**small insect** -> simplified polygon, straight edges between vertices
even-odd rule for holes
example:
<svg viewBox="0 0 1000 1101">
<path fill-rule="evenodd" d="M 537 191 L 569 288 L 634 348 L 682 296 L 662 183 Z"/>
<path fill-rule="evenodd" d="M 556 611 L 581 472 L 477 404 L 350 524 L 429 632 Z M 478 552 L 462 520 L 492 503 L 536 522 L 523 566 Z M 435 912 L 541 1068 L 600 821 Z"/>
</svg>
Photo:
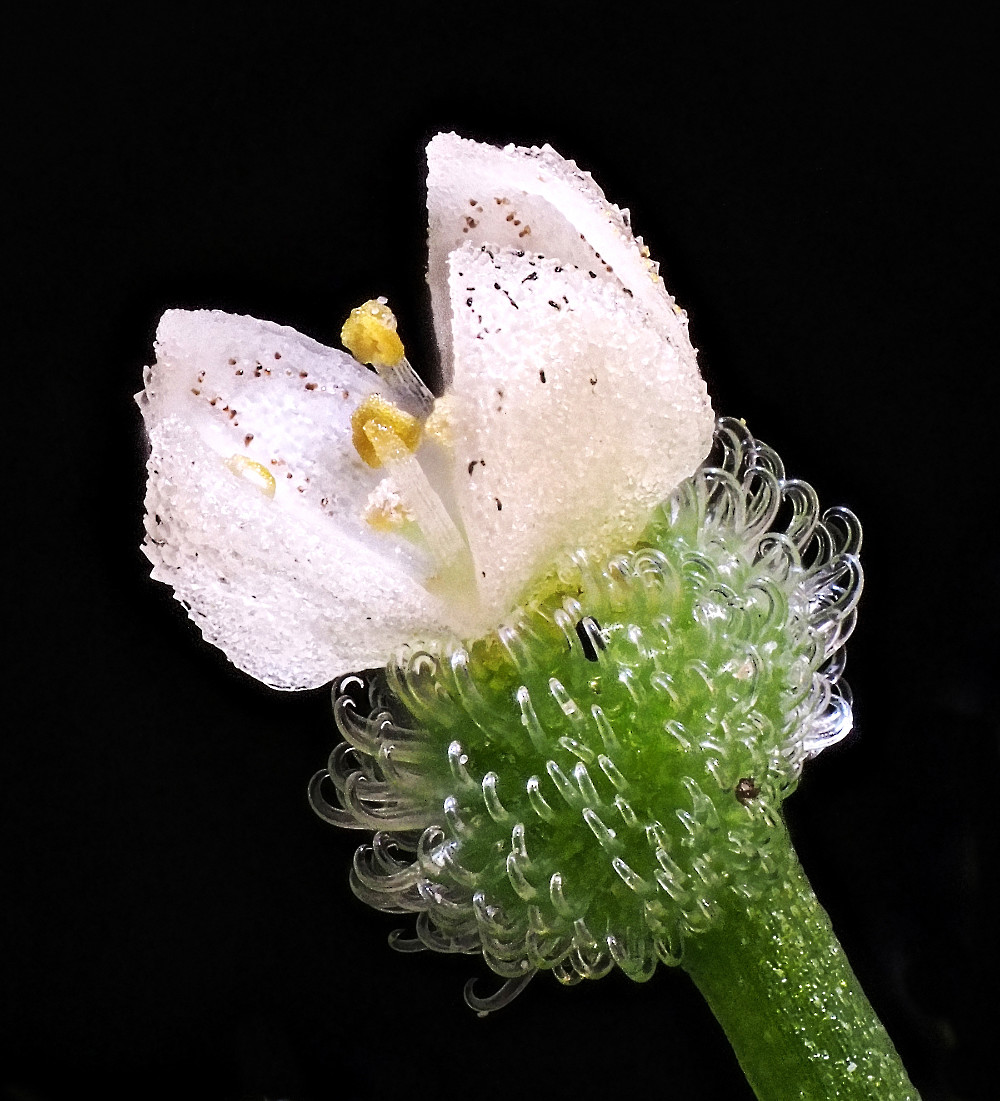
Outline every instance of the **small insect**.
<svg viewBox="0 0 1000 1101">
<path fill-rule="evenodd" d="M 735 786 L 734 791 L 735 797 L 742 805 L 746 805 L 760 794 L 759 789 L 752 777 L 744 777 L 739 780 Z"/>
</svg>

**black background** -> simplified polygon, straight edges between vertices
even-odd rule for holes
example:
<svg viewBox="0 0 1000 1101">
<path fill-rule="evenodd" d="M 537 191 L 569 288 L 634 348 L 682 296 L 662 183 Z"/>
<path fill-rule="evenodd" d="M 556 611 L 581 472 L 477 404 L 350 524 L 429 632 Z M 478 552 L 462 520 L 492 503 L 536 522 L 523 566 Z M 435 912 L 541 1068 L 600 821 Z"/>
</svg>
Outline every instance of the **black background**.
<svg viewBox="0 0 1000 1101">
<path fill-rule="evenodd" d="M 290 4 L 257 18 L 243 5 L 218 18 L 183 6 L 121 19 L 94 9 L 7 26 L 4 142 L 6 299 L 4 487 L 10 654 L 4 680 L 0 1093 L 13 1101 L 53 1101 L 96 1091 L 106 1098 L 321 1099 L 385 1095 L 594 1096 L 652 1088 L 666 1098 L 750 1097 L 722 1034 L 684 974 L 660 973 L 643 987 L 617 976 L 567 991 L 544 975 L 509 1009 L 481 1022 L 460 1002 L 464 979 L 486 971 L 475 959 L 395 955 L 384 940 L 397 921 L 367 910 L 348 892 L 347 869 L 356 838 L 322 825 L 306 807 L 305 785 L 335 742 L 327 693 L 273 694 L 232 669 L 200 637 L 139 555 L 144 450 L 133 395 L 164 307 L 216 307 L 276 320 L 334 344 L 345 312 L 369 295 L 390 296 L 416 362 L 434 361 L 424 284 L 423 144 L 440 128 L 500 143 L 550 143 L 591 170 L 610 198 L 628 207 L 684 307 L 717 410 L 740 416 L 830 503 L 849 503 L 865 524 L 867 586 L 847 668 L 857 702 L 857 733 L 813 763 L 786 811 L 801 857 L 861 979 L 927 1100 L 984 1098 L 992 989 L 985 883 L 995 877 L 996 723 L 987 659 L 997 620 L 993 477 L 995 252 L 987 237 L 994 199 L 987 26 L 971 5 L 920 20 L 912 8 L 750 4 L 489 6 L 414 3 L 405 17 L 364 5 L 313 16 Z"/>
</svg>

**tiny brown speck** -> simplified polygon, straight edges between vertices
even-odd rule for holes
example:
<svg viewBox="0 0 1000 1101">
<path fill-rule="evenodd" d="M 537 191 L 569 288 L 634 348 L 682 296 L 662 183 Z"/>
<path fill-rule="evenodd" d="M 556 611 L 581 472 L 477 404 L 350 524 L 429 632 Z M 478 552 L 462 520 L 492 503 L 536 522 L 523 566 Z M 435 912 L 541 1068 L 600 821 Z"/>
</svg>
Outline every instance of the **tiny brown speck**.
<svg viewBox="0 0 1000 1101">
<path fill-rule="evenodd" d="M 275 352 L 274 355 L 274 359 L 279 361 L 282 357 L 280 352 Z"/>
<path fill-rule="evenodd" d="M 520 239 L 521 238 L 531 234 L 530 226 L 526 225 L 520 230 L 518 235 Z"/>
<path fill-rule="evenodd" d="M 300 378 L 304 378 L 308 377 L 308 372 L 304 371 L 300 371 L 299 376 Z"/>
<path fill-rule="evenodd" d="M 305 383 L 305 389 L 309 391 L 314 391 L 317 387 L 316 383 Z"/>
<path fill-rule="evenodd" d="M 502 511 L 502 503 L 499 498 L 495 498 L 496 506 L 498 511 Z"/>
<path fill-rule="evenodd" d="M 734 790 L 735 797 L 741 804 L 745 805 L 760 794 L 759 789 L 753 779 L 749 777 L 739 779 Z"/>
<path fill-rule="evenodd" d="M 293 476 L 291 472 L 286 473 L 286 479 L 291 480 Z"/>
<path fill-rule="evenodd" d="M 247 433 L 244 438 L 244 445 L 249 447 L 250 442 L 253 440 L 254 436 L 252 433 Z"/>
<path fill-rule="evenodd" d="M 234 358 L 230 358 L 228 361 L 229 365 L 235 366 L 237 364 L 237 360 Z"/>
</svg>

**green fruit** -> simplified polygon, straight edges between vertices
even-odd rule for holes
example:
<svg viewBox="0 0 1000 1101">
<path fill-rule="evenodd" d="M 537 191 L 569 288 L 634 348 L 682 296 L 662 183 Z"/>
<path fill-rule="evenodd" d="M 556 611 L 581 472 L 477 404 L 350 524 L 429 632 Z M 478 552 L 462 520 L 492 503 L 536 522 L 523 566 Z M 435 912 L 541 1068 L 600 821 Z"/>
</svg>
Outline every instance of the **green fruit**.
<svg viewBox="0 0 1000 1101">
<path fill-rule="evenodd" d="M 805 760 L 849 731 L 852 711 L 839 676 L 861 586 L 859 524 L 845 509 L 820 512 L 815 492 L 807 484 L 786 478 L 781 460 L 735 420 L 722 419 L 711 459 L 657 511 L 638 545 L 601 565 L 576 557 L 553 571 L 507 626 L 470 644 L 435 639 L 406 648 L 360 701 L 350 692 L 361 680 L 343 677 L 336 704 L 337 723 L 347 740 L 313 785 L 314 806 L 330 820 L 378 831 L 356 857 L 351 884 L 360 898 L 381 910 L 418 913 L 417 936 L 423 946 L 446 952 L 480 952 L 495 972 L 514 981 L 545 968 L 567 983 L 603 976 L 616 965 L 638 982 L 683 959 L 686 945 L 709 930 L 729 908 L 758 899 L 786 868 L 772 854 L 786 850 L 780 804 L 796 786 Z M 326 801 L 320 784 L 333 781 L 337 806 Z"/>
</svg>

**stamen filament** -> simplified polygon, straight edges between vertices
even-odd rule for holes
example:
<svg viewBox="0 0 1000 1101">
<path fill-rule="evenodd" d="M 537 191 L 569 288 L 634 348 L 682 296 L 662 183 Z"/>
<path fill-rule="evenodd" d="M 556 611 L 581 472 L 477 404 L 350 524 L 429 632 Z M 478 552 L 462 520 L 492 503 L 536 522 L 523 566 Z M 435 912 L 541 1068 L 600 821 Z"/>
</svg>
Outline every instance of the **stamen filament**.
<svg viewBox="0 0 1000 1101">
<path fill-rule="evenodd" d="M 454 562 L 466 549 L 465 541 L 419 464 L 402 439 L 390 428 L 371 419 L 362 428 L 377 457 L 379 466 L 384 467 L 405 504 L 414 517 L 439 568 L 443 570 Z"/>
<path fill-rule="evenodd" d="M 402 398 L 404 403 L 421 417 L 427 415 L 434 403 L 434 396 L 404 355 L 394 364 L 374 364 L 377 374 L 386 384 L 394 396 Z"/>
</svg>

